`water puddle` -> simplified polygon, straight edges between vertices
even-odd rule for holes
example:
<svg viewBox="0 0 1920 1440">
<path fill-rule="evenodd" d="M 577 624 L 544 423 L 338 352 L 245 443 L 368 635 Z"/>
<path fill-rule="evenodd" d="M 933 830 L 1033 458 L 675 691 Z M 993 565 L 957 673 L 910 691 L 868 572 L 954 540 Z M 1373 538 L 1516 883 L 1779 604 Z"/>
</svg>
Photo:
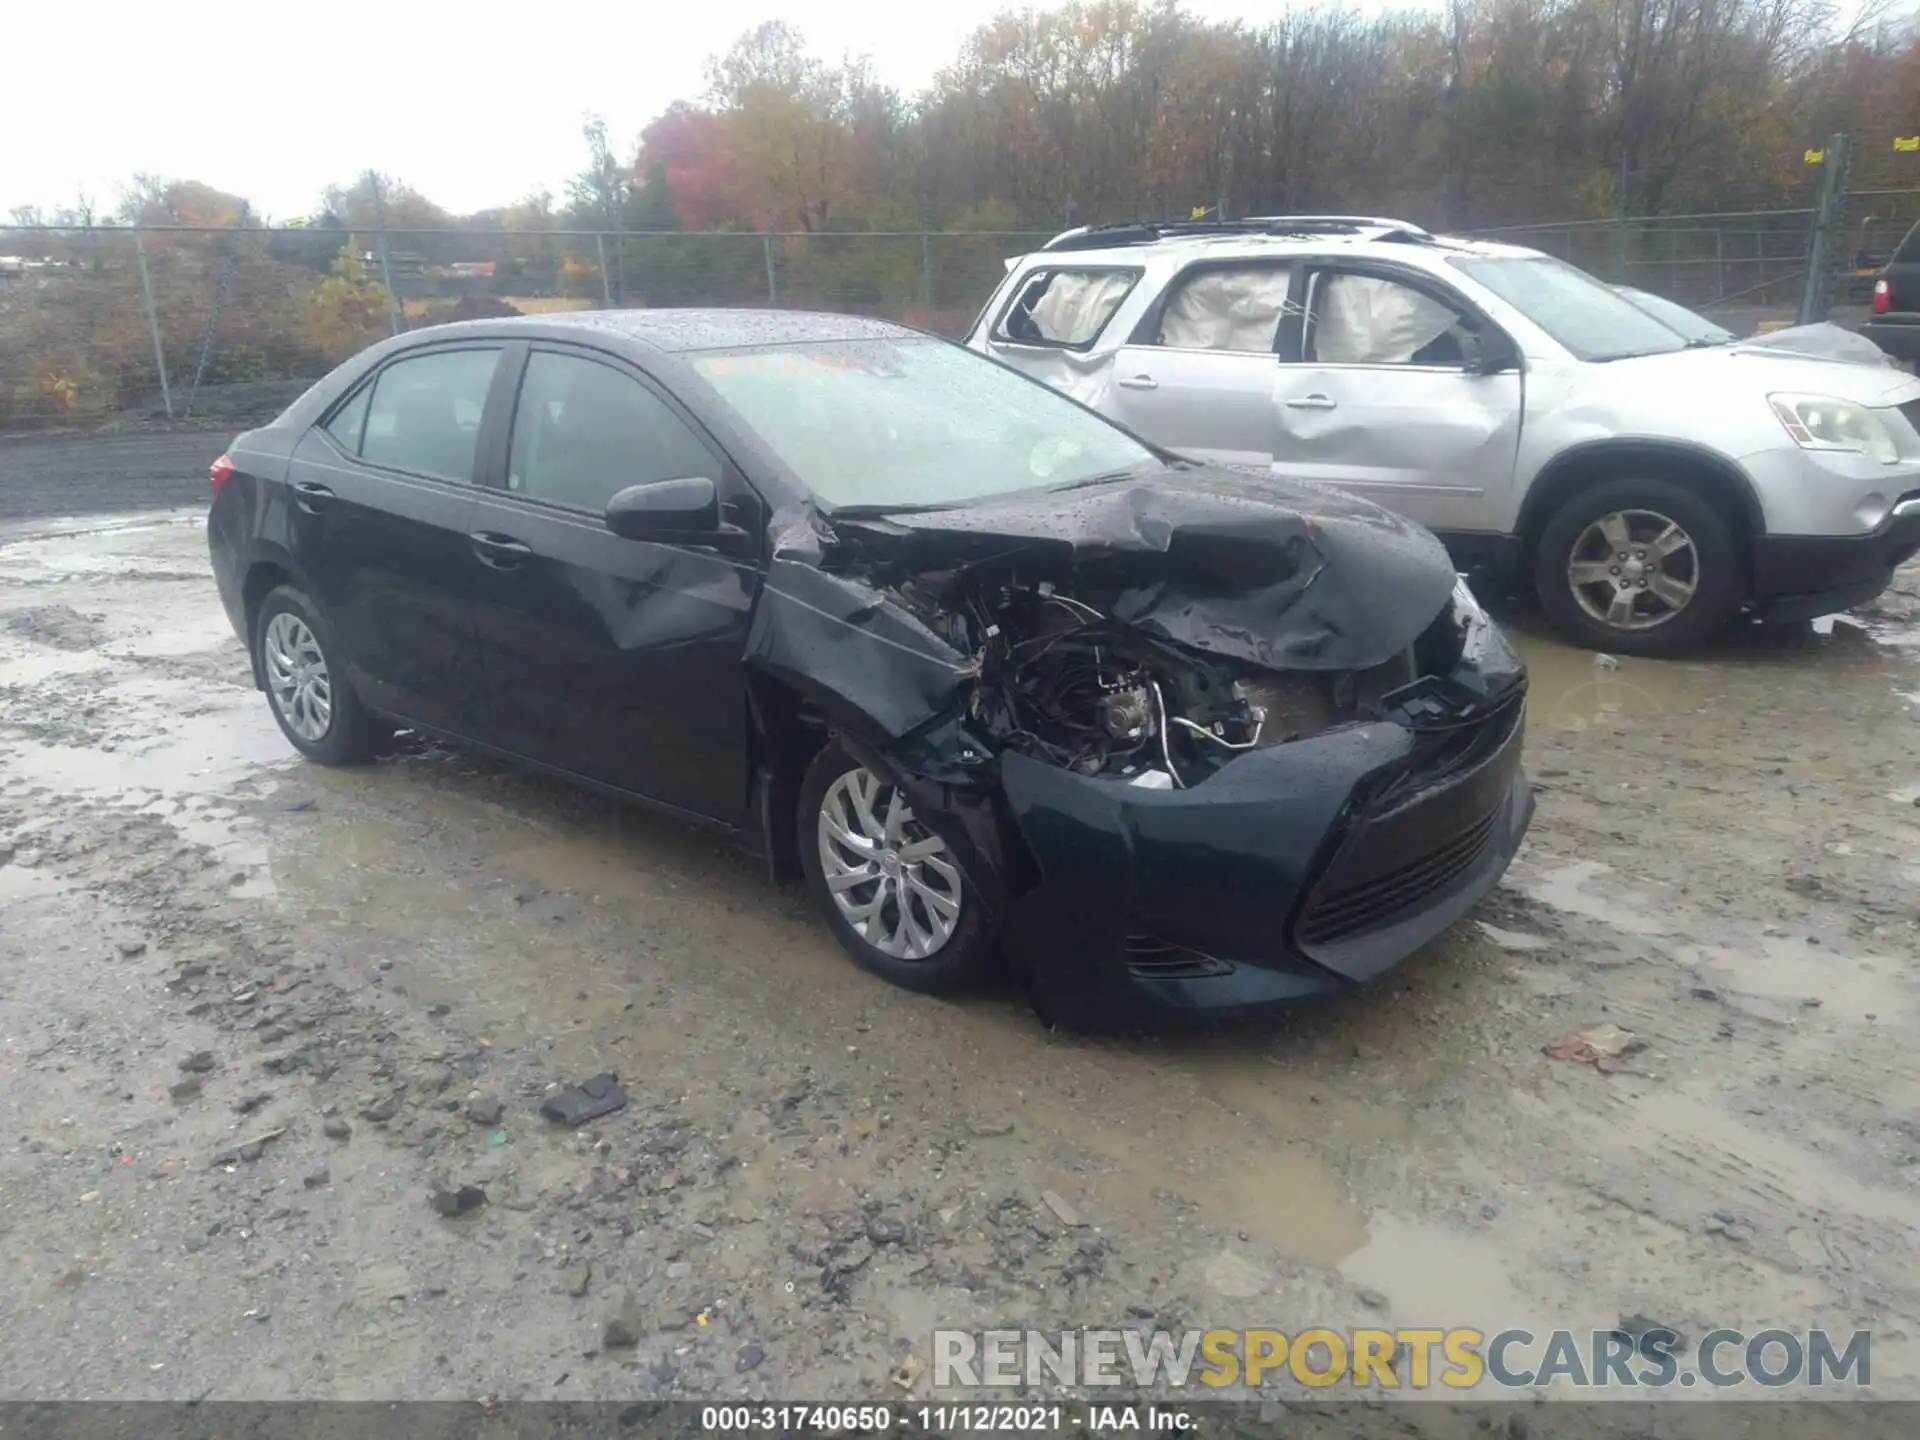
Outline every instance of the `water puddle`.
<svg viewBox="0 0 1920 1440">
<path fill-rule="evenodd" d="M 1683 964 L 1702 967 L 1726 991 L 1753 997 L 1798 1003 L 1799 1007 L 1858 1021 L 1897 1022 L 1904 1018 L 1910 1003 L 1897 980 L 1899 962 L 1881 958 L 1844 956 L 1794 937 L 1763 937 L 1730 945 L 1689 945 L 1676 948 L 1673 956 Z"/>
<path fill-rule="evenodd" d="M 1508 1272 L 1514 1257 L 1510 1250 L 1487 1239 L 1463 1234 L 1433 1223 L 1413 1221 L 1377 1211 L 1366 1222 L 1364 1243 L 1338 1263 L 1339 1273 L 1354 1284 L 1381 1292 L 1390 1302 L 1388 1317 L 1397 1326 L 1475 1327 L 1489 1333 L 1520 1323 L 1529 1309 Z"/>
<path fill-rule="evenodd" d="M 1550 730 L 1584 730 L 1598 726 L 1617 725 L 1639 717 L 1692 713 L 1723 697 L 1728 689 L 1724 673 L 1708 667 L 1597 655 L 1533 635 L 1515 636 L 1528 668 L 1528 722 Z"/>
<path fill-rule="evenodd" d="M 1668 926 L 1650 915 L 1651 906 L 1645 900 L 1624 896 L 1617 898 L 1598 895 L 1587 888 L 1592 880 L 1612 872 L 1611 867 L 1595 861 L 1576 861 L 1551 870 L 1539 871 L 1528 879 L 1512 882 L 1531 899 L 1554 909 L 1596 920 L 1624 933 L 1641 936 L 1655 936 L 1668 933 Z"/>
</svg>

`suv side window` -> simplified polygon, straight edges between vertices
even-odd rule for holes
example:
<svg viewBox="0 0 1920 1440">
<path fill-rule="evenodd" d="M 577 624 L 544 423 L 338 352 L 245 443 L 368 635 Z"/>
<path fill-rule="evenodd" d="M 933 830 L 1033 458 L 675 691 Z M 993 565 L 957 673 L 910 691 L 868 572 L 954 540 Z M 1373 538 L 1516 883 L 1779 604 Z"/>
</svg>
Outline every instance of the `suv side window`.
<svg viewBox="0 0 1920 1440">
<path fill-rule="evenodd" d="M 1271 356 L 1275 350 L 1279 324 L 1286 307 L 1293 272 L 1287 266 L 1261 265 L 1236 267 L 1208 266 L 1179 279 L 1163 303 L 1153 344 L 1167 347 L 1253 353 Z"/>
<path fill-rule="evenodd" d="M 722 469 L 714 453 L 667 404 L 634 378 L 597 360 L 537 350 L 529 358 L 515 413 L 507 486 L 513 492 L 599 514 L 617 491 L 656 480 L 703 477 L 722 482 Z"/>
<path fill-rule="evenodd" d="M 1455 368 L 1466 362 L 1460 336 L 1472 329 L 1459 312 L 1423 291 L 1395 280 L 1328 269 L 1315 275 L 1309 290 L 1303 356 L 1309 364 L 1402 365 Z"/>
<path fill-rule="evenodd" d="M 372 387 L 361 427 L 359 454 L 368 464 L 460 482 L 473 481 L 478 438 L 486 401 L 501 352 L 497 347 L 439 351 L 398 359 L 381 370 Z M 336 416 L 335 425 L 350 418 L 358 399 Z M 336 428 L 332 431 L 345 445 L 346 437 Z"/>
<path fill-rule="evenodd" d="M 1054 268 L 1035 271 L 1021 282 L 993 334 L 996 339 L 1022 344 L 1084 349 L 1093 344 L 1138 281 L 1139 271 Z"/>
</svg>

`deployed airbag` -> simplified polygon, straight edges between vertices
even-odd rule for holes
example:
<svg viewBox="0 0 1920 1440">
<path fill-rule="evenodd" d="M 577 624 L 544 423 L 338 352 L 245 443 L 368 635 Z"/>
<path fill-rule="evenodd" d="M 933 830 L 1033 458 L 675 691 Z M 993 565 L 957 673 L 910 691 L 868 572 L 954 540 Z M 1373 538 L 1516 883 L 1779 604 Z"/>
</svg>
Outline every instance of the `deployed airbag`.
<svg viewBox="0 0 1920 1440">
<path fill-rule="evenodd" d="M 1291 277 L 1287 269 L 1261 269 L 1204 271 L 1185 282 L 1168 302 L 1160 324 L 1160 343 L 1165 346 L 1265 353 L 1274 350 L 1279 321 L 1286 304 Z"/>
<path fill-rule="evenodd" d="M 1318 302 L 1313 335 L 1313 358 L 1323 363 L 1405 363 L 1457 322 L 1452 310 L 1399 282 L 1343 273 L 1328 278 Z"/>
</svg>

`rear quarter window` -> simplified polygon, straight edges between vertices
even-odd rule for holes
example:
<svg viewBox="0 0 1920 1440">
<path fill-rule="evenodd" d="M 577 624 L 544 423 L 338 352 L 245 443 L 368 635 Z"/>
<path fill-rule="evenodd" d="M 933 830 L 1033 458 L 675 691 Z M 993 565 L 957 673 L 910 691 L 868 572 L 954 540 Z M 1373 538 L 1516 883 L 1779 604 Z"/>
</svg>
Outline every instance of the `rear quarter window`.
<svg viewBox="0 0 1920 1440">
<path fill-rule="evenodd" d="M 993 330 L 994 338 L 1011 343 L 1085 350 L 1097 340 L 1140 278 L 1140 271 L 1059 267 L 1034 270 L 1017 282 L 1009 302 Z"/>
</svg>

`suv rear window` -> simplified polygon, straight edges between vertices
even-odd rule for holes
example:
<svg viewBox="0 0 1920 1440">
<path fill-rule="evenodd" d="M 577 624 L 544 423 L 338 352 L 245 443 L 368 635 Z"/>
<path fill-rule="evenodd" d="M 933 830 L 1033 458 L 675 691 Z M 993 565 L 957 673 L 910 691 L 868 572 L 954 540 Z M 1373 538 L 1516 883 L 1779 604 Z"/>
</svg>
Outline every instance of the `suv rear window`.
<svg viewBox="0 0 1920 1440">
<path fill-rule="evenodd" d="M 1033 271 L 1020 282 L 994 330 L 994 338 L 1015 343 L 1085 349 L 1097 339 L 1139 279 L 1138 270 L 1052 268 Z"/>
</svg>

